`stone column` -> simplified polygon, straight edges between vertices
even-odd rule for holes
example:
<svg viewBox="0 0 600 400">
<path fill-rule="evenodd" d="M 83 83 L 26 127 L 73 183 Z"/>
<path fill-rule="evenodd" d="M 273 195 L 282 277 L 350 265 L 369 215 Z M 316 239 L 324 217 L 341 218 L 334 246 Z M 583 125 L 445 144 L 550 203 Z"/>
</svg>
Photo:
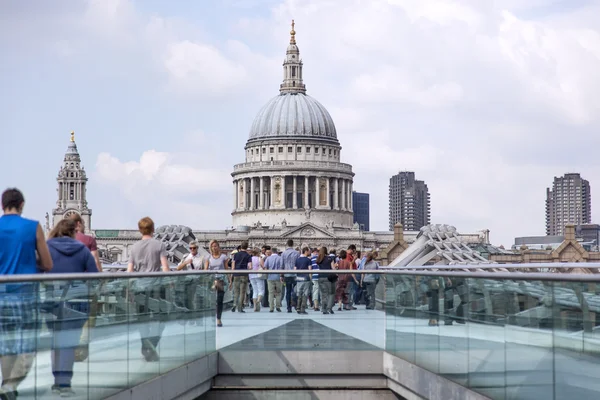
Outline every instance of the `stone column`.
<svg viewBox="0 0 600 400">
<path fill-rule="evenodd" d="M 262 177 L 259 177 L 259 189 L 260 193 L 259 194 L 259 209 L 263 210 L 265 208 L 264 205 L 264 177 L 260 176 Z"/>
<path fill-rule="evenodd" d="M 352 181 L 348 181 L 349 186 L 348 191 L 348 203 L 350 203 L 350 207 L 348 207 L 350 210 L 351 212 L 354 208 L 354 204 L 352 204 Z"/>
<path fill-rule="evenodd" d="M 295 174 L 293 177 L 293 206 L 292 204 L 293 209 L 297 209 L 298 208 L 297 201 L 297 177 Z"/>
<path fill-rule="evenodd" d="M 346 188 L 346 180 L 344 179 L 342 179 L 342 183 L 341 200 L 342 200 L 341 209 L 345 211 L 347 207 L 346 196 L 347 195 Z"/>
<path fill-rule="evenodd" d="M 326 189 L 327 193 L 326 198 L 326 204 L 328 209 L 332 208 L 331 207 L 331 199 L 330 201 L 331 195 L 331 190 L 330 179 L 331 178 L 327 177 L 327 182 Z"/>
<path fill-rule="evenodd" d="M 319 181 L 319 177 L 317 176 L 315 176 L 315 190 L 313 198 L 314 200 L 314 207 L 312 207 L 316 209 L 319 207 L 320 201 L 320 196 Z"/>
<path fill-rule="evenodd" d="M 339 178 L 335 178 L 334 183 L 334 208 L 335 210 L 339 210 Z"/>
<path fill-rule="evenodd" d="M 304 194 L 305 200 L 304 205 L 305 209 L 311 208 L 309 206 L 309 176 L 305 176 L 305 185 Z"/>
<path fill-rule="evenodd" d="M 238 204 L 238 187 L 237 180 L 235 180 L 233 181 L 234 191 L 234 197 L 233 195 L 234 203 L 234 210 L 237 210 Z"/>
<path fill-rule="evenodd" d="M 254 178 L 250 178 L 250 210 L 254 210 L 256 209 L 255 192 L 255 180 Z"/>
<path fill-rule="evenodd" d="M 271 176 L 269 177 L 270 181 L 270 201 L 269 208 L 272 209 L 273 209 L 274 205 L 274 181 L 273 176 Z"/>
</svg>

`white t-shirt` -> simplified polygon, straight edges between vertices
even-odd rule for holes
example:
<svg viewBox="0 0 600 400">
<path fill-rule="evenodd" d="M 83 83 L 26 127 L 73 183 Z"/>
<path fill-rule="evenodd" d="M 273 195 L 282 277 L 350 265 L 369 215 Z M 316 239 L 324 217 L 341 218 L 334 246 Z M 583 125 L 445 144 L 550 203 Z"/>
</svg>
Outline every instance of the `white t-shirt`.
<svg viewBox="0 0 600 400">
<path fill-rule="evenodd" d="M 192 260 L 191 267 L 192 269 L 196 270 L 200 270 L 204 268 L 203 263 L 203 258 L 198 252 L 195 256 L 190 253 L 184 258 L 184 262 L 191 259 Z M 187 266 L 190 267 L 190 265 Z"/>
</svg>

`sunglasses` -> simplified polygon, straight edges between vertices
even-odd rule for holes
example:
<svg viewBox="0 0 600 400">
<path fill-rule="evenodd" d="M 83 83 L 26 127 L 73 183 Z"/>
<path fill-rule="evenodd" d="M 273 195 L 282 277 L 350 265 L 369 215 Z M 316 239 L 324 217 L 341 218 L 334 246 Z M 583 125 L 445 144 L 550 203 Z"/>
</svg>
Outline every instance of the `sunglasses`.
<svg viewBox="0 0 600 400">
<path fill-rule="evenodd" d="M 197 249 L 197 247 L 190 247 L 191 250 L 193 250 Z"/>
</svg>

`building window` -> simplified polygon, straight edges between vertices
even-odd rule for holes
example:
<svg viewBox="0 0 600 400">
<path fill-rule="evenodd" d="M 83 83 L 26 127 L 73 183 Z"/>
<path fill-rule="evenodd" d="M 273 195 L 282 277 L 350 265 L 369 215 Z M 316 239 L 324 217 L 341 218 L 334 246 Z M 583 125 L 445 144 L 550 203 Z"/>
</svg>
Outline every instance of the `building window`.
<svg viewBox="0 0 600 400">
<path fill-rule="evenodd" d="M 293 151 L 293 147 L 289 146 L 288 149 L 288 153 L 292 153 Z"/>
<path fill-rule="evenodd" d="M 272 147 L 270 147 L 270 152 L 271 154 L 274 153 L 274 148 Z"/>
<path fill-rule="evenodd" d="M 334 156 L 337 156 L 337 150 L 334 150 Z"/>
<path fill-rule="evenodd" d="M 253 150 L 251 148 L 250 152 L 252 156 L 253 154 Z"/>
<path fill-rule="evenodd" d="M 315 154 L 319 154 L 319 149 L 317 146 L 315 149 Z"/>
<path fill-rule="evenodd" d="M 267 153 L 266 152 L 266 148 L 261 149 L 263 150 L 263 154 Z"/>
<path fill-rule="evenodd" d="M 302 147 L 297 147 L 297 153 L 301 153 L 302 151 Z"/>
<path fill-rule="evenodd" d="M 310 153 L 311 149 L 312 148 L 308 147 L 306 149 L 306 153 Z"/>
<path fill-rule="evenodd" d="M 279 147 L 278 150 L 279 153 L 283 153 L 283 147 Z"/>
<path fill-rule="evenodd" d="M 332 149 L 329 149 L 329 154 L 331 157 L 332 153 Z"/>
</svg>

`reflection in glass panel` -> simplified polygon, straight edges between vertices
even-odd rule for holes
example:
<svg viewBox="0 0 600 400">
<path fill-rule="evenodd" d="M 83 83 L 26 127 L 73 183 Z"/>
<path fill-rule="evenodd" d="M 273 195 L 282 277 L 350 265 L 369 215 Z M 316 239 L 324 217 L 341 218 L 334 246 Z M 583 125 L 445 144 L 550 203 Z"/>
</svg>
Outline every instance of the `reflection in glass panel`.
<svg viewBox="0 0 600 400">
<path fill-rule="evenodd" d="M 78 398 L 102 399 L 191 361 L 186 353 L 187 349 L 198 358 L 215 349 L 214 336 L 214 295 L 210 290 L 211 280 L 209 275 L 138 278 L 126 275 L 119 279 L 55 280 L 38 283 L 0 283 L 0 353 L 4 372 L 12 370 L 11 377 L 3 376 L 5 392 L 16 385 L 20 398 L 48 398 L 69 385 Z M 212 333 L 207 340 L 208 326 Z M 178 294 L 177 288 L 186 288 Z"/>
</svg>

